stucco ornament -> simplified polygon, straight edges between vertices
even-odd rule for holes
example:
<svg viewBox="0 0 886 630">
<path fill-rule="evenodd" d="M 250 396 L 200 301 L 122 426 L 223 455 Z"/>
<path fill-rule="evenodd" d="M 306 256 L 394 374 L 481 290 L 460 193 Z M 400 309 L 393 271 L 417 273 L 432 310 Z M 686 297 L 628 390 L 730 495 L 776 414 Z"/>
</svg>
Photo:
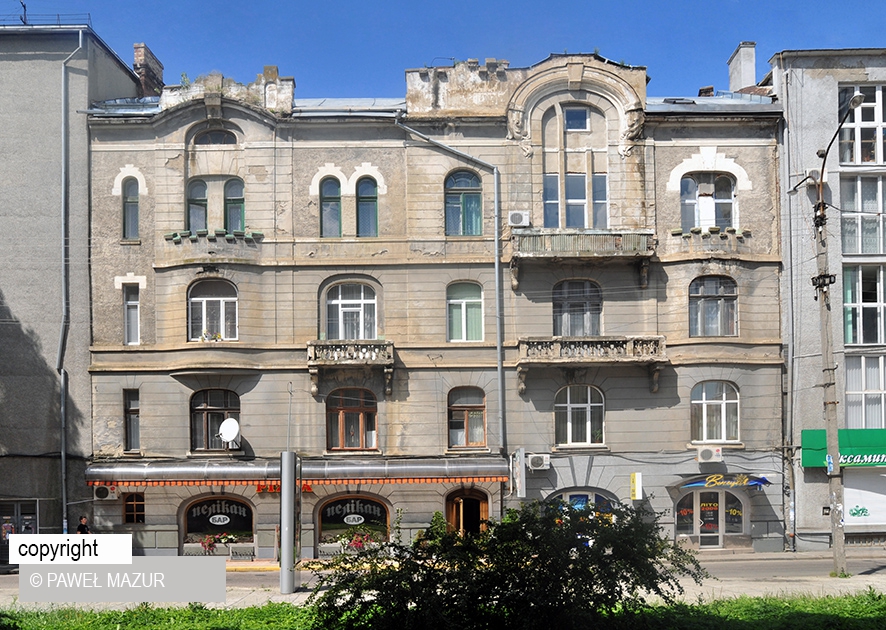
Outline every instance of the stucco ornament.
<svg viewBox="0 0 886 630">
<path fill-rule="evenodd" d="M 521 110 L 512 108 L 508 112 L 508 129 L 506 139 L 511 140 L 522 140 L 528 137 L 528 134 L 524 128 L 524 112 Z"/>
<path fill-rule="evenodd" d="M 624 118 L 624 129 L 621 135 L 621 139 L 620 146 L 618 150 L 620 156 L 623 158 L 630 156 L 636 143 L 642 135 L 645 119 L 644 109 L 636 107 L 627 111 Z"/>
</svg>

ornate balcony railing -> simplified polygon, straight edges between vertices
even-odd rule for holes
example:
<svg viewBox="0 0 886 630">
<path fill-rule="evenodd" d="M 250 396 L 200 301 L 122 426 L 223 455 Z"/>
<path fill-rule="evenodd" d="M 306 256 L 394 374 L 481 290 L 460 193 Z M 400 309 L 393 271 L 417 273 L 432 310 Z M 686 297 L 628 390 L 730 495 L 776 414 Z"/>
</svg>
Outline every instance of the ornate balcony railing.
<svg viewBox="0 0 886 630">
<path fill-rule="evenodd" d="M 312 384 L 311 391 L 314 396 L 318 393 L 320 370 L 361 366 L 382 368 L 384 372 L 386 394 L 390 395 L 394 364 L 394 345 L 392 341 L 370 340 L 315 340 L 307 342 L 307 363 Z"/>
<path fill-rule="evenodd" d="M 583 258 L 606 257 L 648 257 L 653 255 L 655 242 L 653 232 L 633 232 L 572 229 L 533 229 L 515 229 L 512 234 L 513 256 L 519 258 Z"/>
<path fill-rule="evenodd" d="M 563 337 L 520 339 L 518 365 L 557 365 L 595 363 L 650 363 L 666 361 L 665 336 L 626 336 L 622 337 Z"/>
</svg>

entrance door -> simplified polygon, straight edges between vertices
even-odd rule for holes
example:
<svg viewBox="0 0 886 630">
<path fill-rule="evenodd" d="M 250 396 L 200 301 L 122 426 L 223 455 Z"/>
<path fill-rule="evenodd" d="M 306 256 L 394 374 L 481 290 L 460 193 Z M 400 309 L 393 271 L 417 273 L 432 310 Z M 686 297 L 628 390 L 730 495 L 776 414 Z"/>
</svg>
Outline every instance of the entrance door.
<svg viewBox="0 0 886 630">
<path fill-rule="evenodd" d="M 464 491 L 454 493 L 447 498 L 446 505 L 446 517 L 450 530 L 459 532 L 463 534 L 467 532 L 478 533 L 484 528 L 483 521 L 488 520 L 488 502 L 485 494 L 477 491 Z"/>
<path fill-rule="evenodd" d="M 9 534 L 23 533 L 28 534 L 34 534 L 38 533 L 37 520 L 37 501 L 20 501 L 18 502 L 0 502 L 0 564 L 7 564 L 9 560 Z"/>
<path fill-rule="evenodd" d="M 676 535 L 697 537 L 700 548 L 718 548 L 724 546 L 724 536 L 744 534 L 744 524 L 742 502 L 738 496 L 726 490 L 716 490 L 705 489 L 693 491 L 679 500 L 676 507 Z"/>
</svg>

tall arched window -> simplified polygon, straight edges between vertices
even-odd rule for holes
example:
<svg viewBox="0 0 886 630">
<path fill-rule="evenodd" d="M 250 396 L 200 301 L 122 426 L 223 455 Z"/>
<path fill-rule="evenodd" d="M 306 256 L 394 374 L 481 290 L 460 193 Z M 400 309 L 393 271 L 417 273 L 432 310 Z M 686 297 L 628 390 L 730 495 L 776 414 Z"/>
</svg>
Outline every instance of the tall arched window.
<svg viewBox="0 0 886 630">
<path fill-rule="evenodd" d="M 739 441 L 739 398 L 737 388 L 729 382 L 721 381 L 705 381 L 694 386 L 691 393 L 691 421 L 692 441 L 702 442 Z"/>
<path fill-rule="evenodd" d="M 448 341 L 483 341 L 483 323 L 482 290 L 480 286 L 471 282 L 465 283 L 455 283 L 447 287 L 447 297 Z"/>
<path fill-rule="evenodd" d="M 737 285 L 731 278 L 723 276 L 703 276 L 691 281 L 689 292 L 689 314 L 690 320 L 689 333 L 691 337 L 714 336 L 737 336 Z"/>
<path fill-rule="evenodd" d="M 123 198 L 123 239 L 139 239 L 139 188 L 138 181 L 134 178 L 126 178 L 122 184 Z"/>
<path fill-rule="evenodd" d="M 475 387 L 460 387 L 450 390 L 448 398 L 448 417 L 449 447 L 472 447 L 485 446 L 486 442 L 485 417 L 485 394 L 482 389 Z"/>
<path fill-rule="evenodd" d="M 332 340 L 346 339 L 351 340 L 371 340 L 376 339 L 376 294 L 373 288 L 364 284 L 340 284 L 330 288 L 326 297 L 327 339 Z"/>
<path fill-rule="evenodd" d="M 192 232 L 203 229 L 207 229 L 207 186 L 205 182 L 201 180 L 195 180 L 190 183 L 188 187 L 188 229 Z"/>
<path fill-rule="evenodd" d="M 321 182 L 320 187 L 321 229 L 321 237 L 331 237 L 336 238 L 341 236 L 341 187 L 340 183 L 336 178 L 328 177 Z"/>
<path fill-rule="evenodd" d="M 238 179 L 233 179 L 226 182 L 224 191 L 225 197 L 225 228 L 228 234 L 236 231 L 243 231 L 245 224 L 244 197 L 244 185 L 242 181 Z"/>
<path fill-rule="evenodd" d="M 368 177 L 364 177 L 359 180 L 357 184 L 357 237 L 378 237 L 378 192 L 377 185 L 374 179 Z"/>
<path fill-rule="evenodd" d="M 592 445 L 604 443 L 604 399 L 602 394 L 597 388 L 585 385 L 570 385 L 560 390 L 555 397 L 554 409 L 555 419 L 555 442 L 560 445 Z"/>
<path fill-rule="evenodd" d="M 189 317 L 189 340 L 193 341 L 204 340 L 208 341 L 233 340 L 238 339 L 238 300 L 236 288 L 228 282 L 221 280 L 204 280 L 196 283 L 191 286 L 188 299 Z"/>
<path fill-rule="evenodd" d="M 683 231 L 688 233 L 692 227 L 709 228 L 715 226 L 722 230 L 737 225 L 734 197 L 735 182 L 729 174 L 703 172 L 689 174 L 681 179 L 681 221 Z"/>
<path fill-rule="evenodd" d="M 362 389 L 341 389 L 334 391 L 327 396 L 326 403 L 327 427 L 327 446 L 329 450 L 364 450 L 377 448 L 376 420 L 377 408 L 376 398 L 371 391 Z"/>
<path fill-rule="evenodd" d="M 568 280 L 555 285 L 553 292 L 553 336 L 599 336 L 601 331 L 602 293 L 600 287 L 591 281 L 583 280 Z"/>
<path fill-rule="evenodd" d="M 449 176 L 445 182 L 445 235 L 482 235 L 482 222 L 481 183 L 479 177 L 474 173 L 467 171 L 457 171 Z"/>
<path fill-rule="evenodd" d="M 239 448 L 239 442 L 225 443 L 219 434 L 222 423 L 230 417 L 239 421 L 240 415 L 240 400 L 238 395 L 233 391 L 218 389 L 210 389 L 196 392 L 191 399 L 191 447 L 192 451 L 205 450 L 221 450 L 233 448 Z"/>
</svg>

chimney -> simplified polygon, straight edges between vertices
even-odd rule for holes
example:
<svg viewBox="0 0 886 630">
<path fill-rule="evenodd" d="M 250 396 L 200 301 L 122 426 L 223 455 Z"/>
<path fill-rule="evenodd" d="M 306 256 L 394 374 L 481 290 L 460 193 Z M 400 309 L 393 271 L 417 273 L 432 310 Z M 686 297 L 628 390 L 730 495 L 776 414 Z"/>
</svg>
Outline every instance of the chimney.
<svg viewBox="0 0 886 630">
<path fill-rule="evenodd" d="M 756 85 L 755 72 L 755 42 L 746 41 L 740 43 L 727 62 L 729 69 L 729 91 L 736 92 L 743 88 Z"/>
<path fill-rule="evenodd" d="M 133 68 L 140 80 L 139 97 L 154 96 L 160 95 L 164 87 L 163 76 L 163 66 L 148 47 L 143 43 L 136 43 L 134 46 L 134 59 Z"/>
</svg>

